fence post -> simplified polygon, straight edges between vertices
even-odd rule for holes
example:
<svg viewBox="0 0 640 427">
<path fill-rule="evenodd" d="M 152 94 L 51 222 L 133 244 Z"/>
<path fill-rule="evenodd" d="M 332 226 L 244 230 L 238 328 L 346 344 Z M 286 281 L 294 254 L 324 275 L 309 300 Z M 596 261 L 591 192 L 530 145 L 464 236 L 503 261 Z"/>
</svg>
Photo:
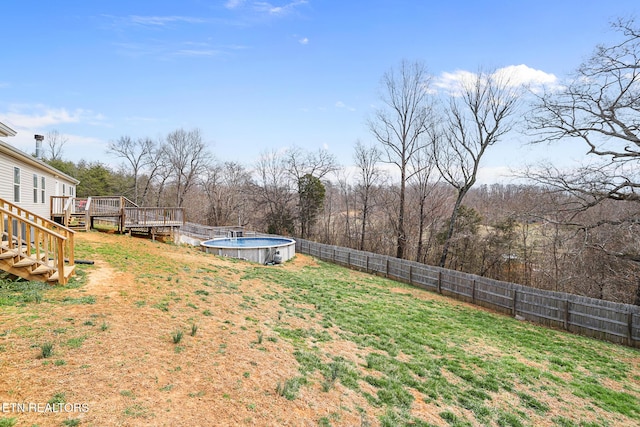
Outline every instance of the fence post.
<svg viewBox="0 0 640 427">
<path fill-rule="evenodd" d="M 369 272 L 369 255 L 366 255 L 366 259 L 365 270 L 367 272 Z"/>
<path fill-rule="evenodd" d="M 389 276 L 389 257 L 386 258 L 385 267 L 385 277 L 388 278 Z"/>
<path fill-rule="evenodd" d="M 409 268 L 409 284 L 413 284 L 412 275 L 412 266 L 410 263 Z"/>
<path fill-rule="evenodd" d="M 633 313 L 630 308 L 627 316 L 628 318 L 627 322 L 628 324 L 628 331 L 627 329 L 628 339 L 629 343 L 628 344 L 629 346 L 633 346 Z"/>
<path fill-rule="evenodd" d="M 472 303 L 475 304 L 476 300 L 476 279 L 473 279 L 472 282 Z"/>
<path fill-rule="evenodd" d="M 347 253 L 347 266 L 351 267 L 350 256 L 351 252 L 350 249 Z"/>
<path fill-rule="evenodd" d="M 442 282 L 442 271 L 438 271 L 437 289 L 437 292 L 441 294 L 442 292 L 441 288 Z"/>
<path fill-rule="evenodd" d="M 567 330 L 568 330 L 569 324 L 569 319 L 570 321 L 569 315 L 570 317 L 569 310 L 569 300 L 567 299 L 568 300 L 564 300 L 563 304 L 564 308 L 564 329 Z"/>
<path fill-rule="evenodd" d="M 513 292 L 512 311 L 512 315 L 515 317 L 517 314 L 517 310 L 516 312 L 517 306 L 516 307 L 517 299 L 517 291 L 515 288 Z"/>
</svg>

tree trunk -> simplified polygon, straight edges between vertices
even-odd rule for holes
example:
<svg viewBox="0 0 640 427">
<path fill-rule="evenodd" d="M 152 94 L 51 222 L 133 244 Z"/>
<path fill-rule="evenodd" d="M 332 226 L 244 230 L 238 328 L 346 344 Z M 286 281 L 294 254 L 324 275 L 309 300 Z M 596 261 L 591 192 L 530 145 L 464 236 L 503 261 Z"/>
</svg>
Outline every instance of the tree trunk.
<svg viewBox="0 0 640 427">
<path fill-rule="evenodd" d="M 467 192 L 462 189 L 458 191 L 458 194 L 450 220 L 446 238 L 444 243 L 443 250 L 439 264 L 439 266 L 444 268 L 447 260 L 450 244 L 454 231 L 455 227 L 455 223 L 457 219 L 458 213 L 463 199 Z"/>
<path fill-rule="evenodd" d="M 360 239 L 359 250 L 364 251 L 366 235 L 366 223 L 368 215 L 369 206 L 368 205 L 368 188 L 363 201 L 362 216 L 361 232 Z"/>
<path fill-rule="evenodd" d="M 423 237 L 425 220 L 424 215 L 424 208 L 425 200 L 424 198 L 420 200 L 419 224 L 418 231 L 418 239 L 416 257 L 416 262 L 422 262 L 423 253 L 424 247 L 424 241 Z"/>
<path fill-rule="evenodd" d="M 406 244 L 406 238 L 404 226 L 405 202 L 405 195 L 406 183 L 405 172 L 403 168 L 402 173 L 400 187 L 400 200 L 398 220 L 397 239 L 397 248 L 396 257 L 403 260 Z"/>
</svg>

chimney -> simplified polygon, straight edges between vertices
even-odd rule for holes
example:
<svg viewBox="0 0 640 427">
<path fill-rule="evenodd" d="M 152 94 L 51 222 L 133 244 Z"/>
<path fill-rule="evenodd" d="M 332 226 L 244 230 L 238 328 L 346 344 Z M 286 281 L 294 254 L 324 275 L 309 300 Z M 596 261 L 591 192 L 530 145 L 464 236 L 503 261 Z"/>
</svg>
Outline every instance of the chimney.
<svg viewBox="0 0 640 427">
<path fill-rule="evenodd" d="M 44 136 L 36 134 L 34 137 L 36 141 L 36 148 L 35 157 L 40 160 L 42 159 L 42 141 L 44 140 Z"/>
</svg>

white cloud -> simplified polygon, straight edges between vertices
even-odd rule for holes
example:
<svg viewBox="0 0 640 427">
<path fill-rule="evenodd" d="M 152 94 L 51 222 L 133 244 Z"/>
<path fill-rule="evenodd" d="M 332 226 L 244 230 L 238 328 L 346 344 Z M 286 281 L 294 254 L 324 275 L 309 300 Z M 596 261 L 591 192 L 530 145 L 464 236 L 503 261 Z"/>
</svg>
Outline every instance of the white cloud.
<svg viewBox="0 0 640 427">
<path fill-rule="evenodd" d="M 66 142 L 62 149 L 62 159 L 77 162 L 83 159 L 89 161 L 94 161 L 97 159 L 103 163 L 108 162 L 106 156 L 99 154 L 106 153 L 107 142 L 95 137 L 90 137 L 67 133 L 60 133 L 60 135 Z M 19 131 L 15 137 L 4 140 L 25 153 L 30 154 L 35 153 L 35 147 L 34 132 L 31 128 L 30 130 Z M 46 137 L 46 132 L 39 132 Z"/>
<path fill-rule="evenodd" d="M 57 108 L 41 104 L 30 105 L 26 104 L 9 105 L 8 110 L 0 112 L 3 122 L 18 132 L 15 137 L 8 138 L 4 141 L 29 154 L 35 151 L 34 133 L 45 135 L 52 130 L 60 130 L 60 136 L 67 141 L 63 148 L 63 159 L 76 162 L 82 159 L 92 161 L 98 159 L 102 162 L 107 161 L 102 154 L 106 151 L 107 142 L 99 137 L 85 136 L 93 132 L 92 126 L 108 126 L 107 119 L 104 115 L 87 109 L 77 108 L 72 110 L 65 108 Z M 103 135 L 103 129 L 100 129 L 99 134 Z M 74 132 L 69 132 L 72 128 Z"/>
<path fill-rule="evenodd" d="M 229 0 L 225 3 L 225 7 L 228 9 L 234 9 L 239 7 L 243 5 L 246 2 L 243 0 Z"/>
<path fill-rule="evenodd" d="M 309 43 L 309 39 L 305 37 L 300 39 L 299 38 L 299 43 L 303 45 L 307 45 Z"/>
<path fill-rule="evenodd" d="M 491 74 L 492 78 L 501 80 L 508 83 L 511 87 L 525 87 L 534 91 L 538 91 L 545 87 L 551 89 L 555 89 L 560 87 L 558 79 L 555 75 L 520 64 L 521 65 L 512 65 L 497 69 Z M 454 94 L 459 91 L 462 86 L 472 83 L 477 77 L 476 73 L 464 70 L 457 70 L 451 73 L 449 72 L 444 72 L 434 80 L 434 88 Z"/>
<path fill-rule="evenodd" d="M 503 77 L 509 80 L 512 85 L 551 85 L 556 84 L 558 80 L 555 75 L 531 68 L 523 64 L 518 65 L 513 65 L 501 68 L 495 71 L 494 75 Z"/>
<path fill-rule="evenodd" d="M 245 47 L 237 45 L 233 46 L 212 47 L 209 43 L 188 41 L 177 43 L 162 43 L 154 40 L 154 42 L 137 44 L 133 43 L 123 43 L 116 45 L 118 49 L 118 53 L 125 56 L 137 58 L 142 57 L 152 57 L 163 60 L 170 60 L 179 57 L 198 57 L 203 58 L 221 56 L 232 50 L 246 49 Z"/>
<path fill-rule="evenodd" d="M 183 16 L 146 16 L 133 15 L 126 17 L 131 23 L 139 25 L 152 26 L 166 26 L 167 24 L 179 22 L 192 24 L 197 23 L 201 23 L 205 22 L 203 19 L 199 18 Z"/>
<path fill-rule="evenodd" d="M 349 111 L 356 111 L 356 109 L 347 105 L 341 101 L 337 101 L 335 104 L 335 107 L 339 109 L 345 109 Z"/>
<path fill-rule="evenodd" d="M 296 0 L 281 6 L 276 6 L 268 2 L 254 2 L 253 5 L 254 10 L 271 15 L 275 15 L 279 16 L 286 15 L 294 11 L 298 6 L 302 5 L 307 4 L 307 0 Z"/>
<path fill-rule="evenodd" d="M 43 105 L 35 105 L 31 106 L 12 106 L 8 112 L 2 115 L 17 128 L 28 129 L 36 129 L 68 123 L 79 123 L 81 122 L 93 124 L 99 123 L 103 121 L 105 117 L 103 115 L 94 113 L 90 110 L 81 109 L 77 109 L 70 111 L 65 108 L 54 108 Z"/>
<path fill-rule="evenodd" d="M 438 77 L 434 81 L 434 86 L 438 89 L 440 89 L 446 92 L 455 93 L 459 91 L 461 86 L 468 84 L 474 81 L 476 74 L 468 71 L 462 70 L 456 70 L 454 73 L 444 72 Z"/>
</svg>

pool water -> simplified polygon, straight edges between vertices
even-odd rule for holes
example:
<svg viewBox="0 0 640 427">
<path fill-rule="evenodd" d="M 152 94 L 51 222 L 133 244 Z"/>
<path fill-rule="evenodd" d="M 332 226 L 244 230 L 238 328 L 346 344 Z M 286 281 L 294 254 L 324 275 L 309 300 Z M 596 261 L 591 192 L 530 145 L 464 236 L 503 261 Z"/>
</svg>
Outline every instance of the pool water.
<svg viewBox="0 0 640 427">
<path fill-rule="evenodd" d="M 202 243 L 204 246 L 231 248 L 263 248 L 290 244 L 292 240 L 283 238 L 253 237 L 242 237 L 240 238 L 230 238 L 209 240 Z"/>
<path fill-rule="evenodd" d="M 263 264 L 284 262 L 292 258 L 295 254 L 295 240 L 281 237 L 240 237 L 238 238 L 228 238 L 207 240 L 201 243 L 202 248 L 208 253 L 242 259 Z"/>
</svg>

